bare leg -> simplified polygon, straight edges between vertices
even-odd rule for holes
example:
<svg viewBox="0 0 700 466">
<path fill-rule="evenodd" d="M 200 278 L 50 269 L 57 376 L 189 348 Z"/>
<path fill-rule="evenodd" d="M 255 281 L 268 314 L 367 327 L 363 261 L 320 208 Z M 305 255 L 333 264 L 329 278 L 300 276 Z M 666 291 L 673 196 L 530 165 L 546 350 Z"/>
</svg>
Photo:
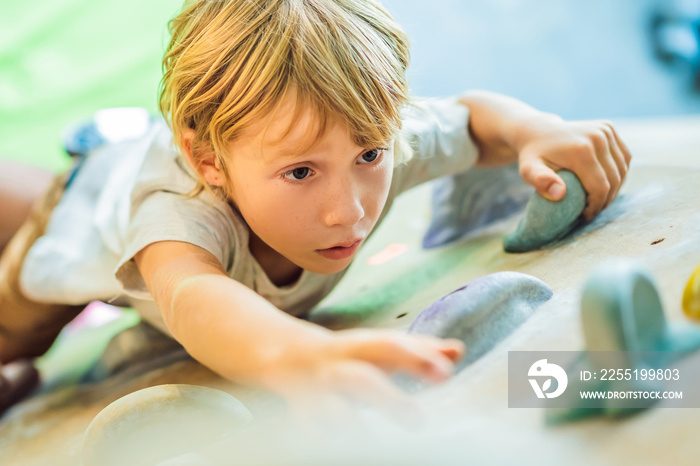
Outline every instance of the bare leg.
<svg viewBox="0 0 700 466">
<path fill-rule="evenodd" d="M 34 204 L 48 189 L 54 176 L 50 171 L 21 163 L 0 160 L 0 258 L 8 243 L 28 217 Z M 21 359 L 3 366 L 0 360 L 0 416 L 9 407 L 29 394 L 39 382 L 39 376 L 30 359 Z"/>
<path fill-rule="evenodd" d="M 39 356 L 49 348 L 62 328 L 80 312 L 84 306 L 77 306 L 46 302 L 33 301 L 23 294 L 20 284 L 21 268 L 27 253 L 32 246 L 44 233 L 52 212 L 62 197 L 69 172 L 53 177 L 45 193 L 41 194 L 25 215 L 26 219 L 6 245 L 0 256 L 0 363 L 6 363 L 19 358 Z"/>
<path fill-rule="evenodd" d="M 33 387 L 38 383 L 38 374 L 32 364 L 32 358 L 43 354 L 51 345 L 62 328 L 82 310 L 83 306 L 77 306 L 33 301 L 24 296 L 19 281 L 22 264 L 27 253 L 36 240 L 44 234 L 46 225 L 54 208 L 62 197 L 68 173 L 55 177 L 46 171 L 21 164 L 0 161 L 0 230 L 5 234 L 3 250 L 0 254 L 0 412 L 28 395 Z"/>
<path fill-rule="evenodd" d="M 34 202 L 45 193 L 54 177 L 53 173 L 47 170 L 25 164 L 3 160 L 0 160 L 0 255 L 8 242 L 26 219 Z"/>
</svg>

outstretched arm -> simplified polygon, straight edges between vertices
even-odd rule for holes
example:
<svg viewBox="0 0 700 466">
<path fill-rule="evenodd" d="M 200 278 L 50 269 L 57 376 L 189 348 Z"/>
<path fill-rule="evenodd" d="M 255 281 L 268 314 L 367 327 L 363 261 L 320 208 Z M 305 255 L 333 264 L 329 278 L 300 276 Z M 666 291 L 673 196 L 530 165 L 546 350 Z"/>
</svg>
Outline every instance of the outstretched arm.
<svg viewBox="0 0 700 466">
<path fill-rule="evenodd" d="M 395 414 L 411 405 L 406 395 L 390 382 L 389 373 L 400 370 L 435 382 L 445 380 L 452 371 L 454 362 L 461 358 L 464 350 L 461 342 L 386 330 L 354 330 L 334 332 L 288 315 L 245 286 L 228 277 L 218 260 L 206 250 L 184 242 L 166 241 L 151 244 L 138 253 L 135 260 L 171 332 L 193 357 L 228 379 L 273 390 L 291 401 L 317 391 L 371 403 L 382 409 L 389 409 Z"/>
</svg>

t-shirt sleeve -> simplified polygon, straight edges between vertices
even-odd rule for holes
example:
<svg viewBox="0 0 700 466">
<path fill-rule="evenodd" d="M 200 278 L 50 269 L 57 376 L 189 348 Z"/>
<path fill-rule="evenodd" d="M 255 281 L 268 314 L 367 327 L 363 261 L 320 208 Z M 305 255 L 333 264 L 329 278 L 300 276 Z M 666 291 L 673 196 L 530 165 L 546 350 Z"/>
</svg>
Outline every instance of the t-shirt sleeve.
<svg viewBox="0 0 700 466">
<path fill-rule="evenodd" d="M 402 137 L 411 147 L 413 154 L 408 161 L 396 166 L 394 170 L 395 189 L 400 193 L 424 182 L 445 176 L 464 172 L 473 167 L 477 160 L 478 150 L 468 131 L 469 117 L 469 109 L 458 102 L 458 97 L 443 99 L 429 99 L 416 100 L 406 113 L 403 122 Z"/>
<path fill-rule="evenodd" d="M 165 191 L 155 191 L 147 196 L 137 205 L 132 213 L 127 235 L 124 253 L 115 271 L 116 278 L 121 284 L 125 293 L 139 299 L 151 299 L 145 283 L 133 259 L 138 252 L 150 244 L 162 241 L 180 241 L 196 245 L 208 251 L 218 259 L 227 271 L 233 261 L 234 230 L 232 215 L 223 202 L 210 201 L 199 196 L 190 199 L 186 195 Z"/>
</svg>

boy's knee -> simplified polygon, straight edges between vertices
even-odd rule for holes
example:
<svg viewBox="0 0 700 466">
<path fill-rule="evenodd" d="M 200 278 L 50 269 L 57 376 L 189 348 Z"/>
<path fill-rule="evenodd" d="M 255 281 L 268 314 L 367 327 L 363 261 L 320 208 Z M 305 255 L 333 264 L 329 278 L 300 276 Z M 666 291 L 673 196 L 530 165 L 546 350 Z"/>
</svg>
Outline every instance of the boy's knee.
<svg viewBox="0 0 700 466">
<path fill-rule="evenodd" d="M 27 303 L 29 306 L 11 309 L 0 304 L 0 363 L 5 363 L 18 358 L 27 357 L 36 357 L 42 355 L 49 349 L 64 326 L 77 316 L 82 307 L 76 306 L 54 305 Z"/>
<path fill-rule="evenodd" d="M 5 336 L 0 336 L 0 365 L 8 363 L 21 358 L 33 358 L 43 355 L 50 348 L 51 344 L 34 345 L 27 341 L 22 341 L 22 339 L 14 338 L 12 339 Z"/>
<path fill-rule="evenodd" d="M 0 329 L 0 364 L 7 363 L 22 358 L 32 358 L 40 356 L 47 352 L 55 340 L 60 330 L 54 334 L 45 332 L 31 333 L 27 333 L 14 331 L 8 332 L 4 329 Z"/>
</svg>

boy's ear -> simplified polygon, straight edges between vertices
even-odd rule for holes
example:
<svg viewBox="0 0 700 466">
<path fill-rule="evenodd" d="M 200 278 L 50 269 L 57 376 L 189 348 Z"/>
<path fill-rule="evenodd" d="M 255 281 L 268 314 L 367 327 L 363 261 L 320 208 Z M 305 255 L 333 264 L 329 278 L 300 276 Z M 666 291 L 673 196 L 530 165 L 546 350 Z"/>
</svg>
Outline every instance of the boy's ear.
<svg viewBox="0 0 700 466">
<path fill-rule="evenodd" d="M 191 129 L 186 129 L 182 132 L 180 146 L 191 167 L 197 171 L 210 185 L 219 186 L 223 186 L 226 180 L 219 161 L 213 152 L 209 151 L 200 151 L 196 156 L 196 163 L 193 146 L 194 148 L 195 131 Z"/>
</svg>

